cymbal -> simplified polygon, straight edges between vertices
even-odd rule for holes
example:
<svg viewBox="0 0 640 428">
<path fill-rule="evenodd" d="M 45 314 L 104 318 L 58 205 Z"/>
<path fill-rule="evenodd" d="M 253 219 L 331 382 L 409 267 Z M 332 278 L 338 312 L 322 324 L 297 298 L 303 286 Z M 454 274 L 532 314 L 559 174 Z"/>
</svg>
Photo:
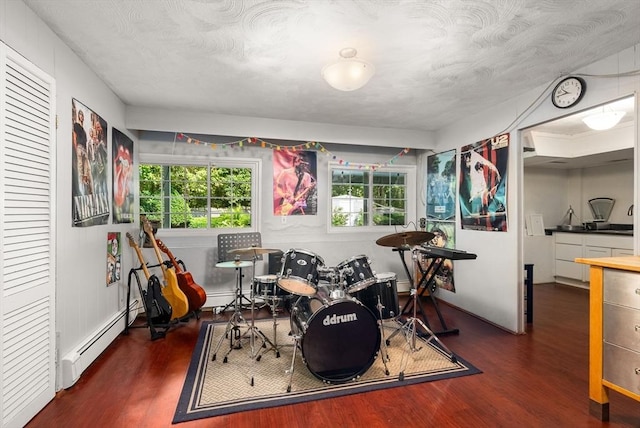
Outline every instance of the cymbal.
<svg viewBox="0 0 640 428">
<path fill-rule="evenodd" d="M 258 255 L 279 252 L 277 251 L 281 251 L 277 249 L 271 249 L 259 247 L 248 247 L 244 248 L 239 248 L 230 250 L 227 252 L 231 254 L 246 255 Z"/>
<path fill-rule="evenodd" d="M 435 237 L 434 233 L 421 231 L 409 231 L 407 232 L 397 233 L 381 237 L 376 242 L 377 245 L 388 247 L 399 247 L 417 245 L 431 240 Z"/>
</svg>

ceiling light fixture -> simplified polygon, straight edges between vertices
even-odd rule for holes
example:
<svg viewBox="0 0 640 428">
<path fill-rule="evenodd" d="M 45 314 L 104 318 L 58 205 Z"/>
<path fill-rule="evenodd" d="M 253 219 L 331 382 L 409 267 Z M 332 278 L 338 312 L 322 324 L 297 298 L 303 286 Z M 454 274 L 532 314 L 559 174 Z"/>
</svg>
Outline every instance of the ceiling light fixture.
<svg viewBox="0 0 640 428">
<path fill-rule="evenodd" d="M 587 116 L 582 119 L 585 124 L 590 128 L 594 130 L 607 130 L 612 128 L 618 124 L 622 118 L 626 113 L 623 111 L 606 111 L 602 110 L 604 111 Z"/>
<path fill-rule="evenodd" d="M 364 86 L 375 73 L 375 67 L 371 64 L 356 57 L 357 51 L 353 48 L 345 48 L 340 50 L 340 59 L 333 63 L 326 65 L 322 70 L 322 76 L 330 86 L 341 91 L 354 91 Z"/>
</svg>

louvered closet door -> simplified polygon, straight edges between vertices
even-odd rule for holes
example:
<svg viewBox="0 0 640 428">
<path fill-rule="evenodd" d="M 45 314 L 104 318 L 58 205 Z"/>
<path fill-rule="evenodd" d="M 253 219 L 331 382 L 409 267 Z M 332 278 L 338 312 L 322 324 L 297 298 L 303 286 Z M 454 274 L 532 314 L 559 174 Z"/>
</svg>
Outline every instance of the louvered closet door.
<svg viewBox="0 0 640 428">
<path fill-rule="evenodd" d="M 0 41 L 0 67 L 1 77 L 0 100 L 0 281 L 1 287 L 0 310 L 1 318 L 0 323 L 1 351 L 0 355 L 2 404 L 0 425 L 4 427 L 21 427 L 27 422 L 53 398 L 55 393 L 55 276 L 54 253 L 55 153 L 54 136 L 55 82 Z"/>
</svg>

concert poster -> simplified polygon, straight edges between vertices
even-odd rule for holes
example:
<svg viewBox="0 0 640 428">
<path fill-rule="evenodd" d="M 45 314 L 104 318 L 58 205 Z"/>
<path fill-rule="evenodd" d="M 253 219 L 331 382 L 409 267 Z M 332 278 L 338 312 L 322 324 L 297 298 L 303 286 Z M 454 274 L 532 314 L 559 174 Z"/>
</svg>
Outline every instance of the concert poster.
<svg viewBox="0 0 640 428">
<path fill-rule="evenodd" d="M 112 163 L 113 167 L 112 182 L 113 196 L 112 200 L 113 212 L 112 219 L 114 224 L 123 223 L 133 223 L 134 219 L 134 199 L 133 176 L 134 165 L 133 160 L 133 141 L 123 133 L 116 128 L 112 128 Z"/>
<path fill-rule="evenodd" d="M 107 224 L 109 217 L 109 203 L 107 179 L 108 162 L 107 139 L 107 122 L 94 112 L 76 99 L 72 99 L 72 222 L 74 227 L 84 227 Z"/>
<path fill-rule="evenodd" d="M 273 154 L 273 213 L 277 216 L 306 215 L 317 215 L 317 153 L 313 151 L 287 151 L 275 150 Z"/>
<path fill-rule="evenodd" d="M 446 220 L 454 219 L 456 206 L 456 170 L 456 149 L 446 152 L 432 155 L 427 157 L 427 194 L 426 213 L 427 219 Z"/>
<path fill-rule="evenodd" d="M 426 231 L 434 234 L 434 237 L 428 244 L 435 247 L 455 249 L 455 221 L 427 221 L 426 227 Z M 453 274 L 454 270 L 453 262 L 449 259 L 445 259 L 443 263 L 434 276 L 434 281 L 436 286 L 454 293 L 456 293 Z M 420 254 L 419 259 L 420 265 L 424 271 L 430 266 L 432 259 L 427 257 L 426 254 Z M 416 272 L 416 282 L 420 280 L 421 272 Z"/>
<path fill-rule="evenodd" d="M 509 133 L 490 138 L 471 145 L 462 147 L 461 152 L 459 192 L 459 201 L 462 229 L 507 232 L 507 173 L 509 142 Z"/>
<path fill-rule="evenodd" d="M 121 232 L 108 232 L 107 237 L 107 263 L 106 282 L 107 286 L 121 280 L 121 257 L 122 253 L 121 238 Z"/>
</svg>

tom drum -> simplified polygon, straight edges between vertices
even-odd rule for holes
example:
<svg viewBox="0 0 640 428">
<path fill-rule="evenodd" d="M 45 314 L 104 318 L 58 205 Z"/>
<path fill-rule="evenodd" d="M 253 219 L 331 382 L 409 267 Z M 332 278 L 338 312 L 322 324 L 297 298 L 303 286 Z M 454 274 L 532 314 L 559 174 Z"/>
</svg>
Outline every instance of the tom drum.
<svg viewBox="0 0 640 428">
<path fill-rule="evenodd" d="M 376 283 L 369 287 L 353 294 L 353 296 L 374 313 L 377 318 L 384 320 L 393 318 L 399 315 L 399 303 L 397 289 L 397 281 L 396 274 L 391 272 L 376 274 Z M 377 308 L 380 303 L 380 310 Z"/>
<path fill-rule="evenodd" d="M 319 280 L 318 275 L 318 266 L 324 266 L 324 260 L 318 255 L 309 251 L 301 249 L 290 249 L 283 255 L 281 272 L 278 278 L 278 285 L 288 292 L 301 296 L 311 296 L 316 293 L 317 285 Z"/>
<path fill-rule="evenodd" d="M 364 255 L 358 255 L 344 261 L 337 265 L 337 268 L 343 277 L 347 292 L 352 293 L 362 290 L 376 282 L 375 276 L 371 269 L 368 257 Z"/>
</svg>

